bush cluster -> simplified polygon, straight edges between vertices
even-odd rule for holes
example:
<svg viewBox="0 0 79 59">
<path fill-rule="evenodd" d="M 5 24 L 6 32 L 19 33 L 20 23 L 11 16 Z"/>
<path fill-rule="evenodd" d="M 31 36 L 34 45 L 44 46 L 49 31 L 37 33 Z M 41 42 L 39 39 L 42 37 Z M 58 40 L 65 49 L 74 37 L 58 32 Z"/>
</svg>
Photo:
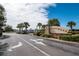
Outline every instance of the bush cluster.
<svg viewBox="0 0 79 59">
<path fill-rule="evenodd" d="M 53 36 L 50 34 L 45 34 L 42 32 L 34 32 L 36 33 L 32 33 L 35 35 L 44 37 L 48 37 L 49 38 Z"/>
<path fill-rule="evenodd" d="M 34 33 L 34 35 L 41 36 L 43 34 L 41 32 L 38 32 Z"/>
<path fill-rule="evenodd" d="M 67 36 L 69 35 L 64 35 L 59 37 L 61 38 L 59 39 L 69 41 L 79 42 L 79 36 L 75 36 L 71 35 Z"/>
<path fill-rule="evenodd" d="M 51 38 L 53 36 L 50 34 L 44 34 L 40 36 L 45 37 Z"/>
</svg>

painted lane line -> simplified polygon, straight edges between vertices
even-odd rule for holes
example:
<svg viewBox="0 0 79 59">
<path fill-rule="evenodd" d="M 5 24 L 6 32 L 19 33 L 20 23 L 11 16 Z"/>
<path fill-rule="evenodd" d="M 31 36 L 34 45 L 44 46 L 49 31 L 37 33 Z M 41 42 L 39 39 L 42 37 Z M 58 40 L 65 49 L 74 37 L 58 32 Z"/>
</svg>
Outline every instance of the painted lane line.
<svg viewBox="0 0 79 59">
<path fill-rule="evenodd" d="M 50 55 L 37 47 L 29 42 L 23 39 L 24 38 L 16 37 L 22 40 L 31 46 L 36 49 L 42 53 L 47 56 L 51 56 Z"/>
<path fill-rule="evenodd" d="M 18 44 L 9 48 L 8 51 L 13 51 L 13 49 L 17 48 L 23 45 L 22 42 L 19 42 Z"/>
</svg>

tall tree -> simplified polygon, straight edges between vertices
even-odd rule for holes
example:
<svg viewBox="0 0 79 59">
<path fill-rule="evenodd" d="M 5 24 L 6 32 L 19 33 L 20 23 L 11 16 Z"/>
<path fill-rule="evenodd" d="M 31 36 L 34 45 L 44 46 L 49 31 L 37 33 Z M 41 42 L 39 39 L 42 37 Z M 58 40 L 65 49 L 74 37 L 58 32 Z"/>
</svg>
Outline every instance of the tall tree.
<svg viewBox="0 0 79 59">
<path fill-rule="evenodd" d="M 24 22 L 24 26 L 27 32 L 27 28 L 30 26 L 28 22 Z"/>
<path fill-rule="evenodd" d="M 69 26 L 72 32 L 74 26 L 76 26 L 76 23 L 73 21 L 69 21 L 67 24 L 68 28 Z"/>
<path fill-rule="evenodd" d="M 5 25 L 6 19 L 5 14 L 5 10 L 3 6 L 1 4 L 0 7 L 0 36 L 2 36 L 3 29 L 1 28 Z"/>
<path fill-rule="evenodd" d="M 46 25 L 42 25 L 42 30 L 44 34 L 45 30 Z"/>
<path fill-rule="evenodd" d="M 60 26 L 60 24 L 59 20 L 54 18 L 55 19 L 52 19 L 48 20 L 48 25 L 53 26 Z"/>
<path fill-rule="evenodd" d="M 20 24 L 16 24 L 18 25 L 15 27 L 19 28 L 19 32 L 21 29 L 21 28 Z"/>
<path fill-rule="evenodd" d="M 46 25 L 42 25 L 42 29 L 46 30 L 45 29 Z"/>
<path fill-rule="evenodd" d="M 37 26 L 38 28 L 39 26 L 39 31 L 41 29 L 42 25 L 42 23 L 38 23 Z"/>
<path fill-rule="evenodd" d="M 19 24 L 21 25 L 21 30 L 23 31 L 24 26 L 25 27 L 24 23 Z"/>
<path fill-rule="evenodd" d="M 51 34 L 50 29 L 51 26 L 60 26 L 60 23 L 58 19 L 54 18 L 55 19 L 49 19 L 48 22 L 49 34 Z"/>
<path fill-rule="evenodd" d="M 19 23 L 17 26 L 18 29 L 19 27 L 19 31 L 23 31 L 24 26 L 25 27 L 24 23 Z"/>
</svg>

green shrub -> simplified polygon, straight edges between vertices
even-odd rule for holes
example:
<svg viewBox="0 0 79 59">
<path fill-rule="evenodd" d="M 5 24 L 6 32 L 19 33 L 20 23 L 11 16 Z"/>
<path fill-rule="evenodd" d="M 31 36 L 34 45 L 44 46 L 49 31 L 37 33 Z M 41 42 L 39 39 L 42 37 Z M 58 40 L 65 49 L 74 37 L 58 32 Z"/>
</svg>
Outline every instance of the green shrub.
<svg viewBox="0 0 79 59">
<path fill-rule="evenodd" d="M 34 35 L 41 36 L 43 33 L 44 35 L 44 30 L 40 30 L 36 32 L 35 31 Z"/>
<path fill-rule="evenodd" d="M 66 35 L 62 36 L 64 35 L 60 36 L 60 39 L 63 40 L 70 41 L 79 42 L 79 36 L 75 36 L 69 35 L 70 36 Z"/>
<path fill-rule="evenodd" d="M 37 32 L 37 34 L 35 35 L 40 36 L 41 34 L 41 32 Z"/>
<path fill-rule="evenodd" d="M 44 34 L 40 36 L 44 37 L 48 37 L 49 38 L 53 36 L 50 34 Z"/>
<path fill-rule="evenodd" d="M 37 32 L 33 34 L 39 36 L 43 34 L 41 32 Z"/>
</svg>

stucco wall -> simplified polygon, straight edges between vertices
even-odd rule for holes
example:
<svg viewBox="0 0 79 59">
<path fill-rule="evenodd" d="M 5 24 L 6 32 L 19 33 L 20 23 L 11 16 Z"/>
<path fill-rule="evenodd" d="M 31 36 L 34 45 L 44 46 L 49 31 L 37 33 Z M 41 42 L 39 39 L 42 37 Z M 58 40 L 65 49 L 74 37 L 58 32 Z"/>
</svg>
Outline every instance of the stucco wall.
<svg viewBox="0 0 79 59">
<path fill-rule="evenodd" d="M 53 33 L 64 34 L 68 33 L 69 30 L 62 27 L 56 26 L 51 26 L 50 28 L 50 32 Z M 49 34 L 49 29 L 47 25 L 45 29 L 45 34 Z"/>
</svg>

